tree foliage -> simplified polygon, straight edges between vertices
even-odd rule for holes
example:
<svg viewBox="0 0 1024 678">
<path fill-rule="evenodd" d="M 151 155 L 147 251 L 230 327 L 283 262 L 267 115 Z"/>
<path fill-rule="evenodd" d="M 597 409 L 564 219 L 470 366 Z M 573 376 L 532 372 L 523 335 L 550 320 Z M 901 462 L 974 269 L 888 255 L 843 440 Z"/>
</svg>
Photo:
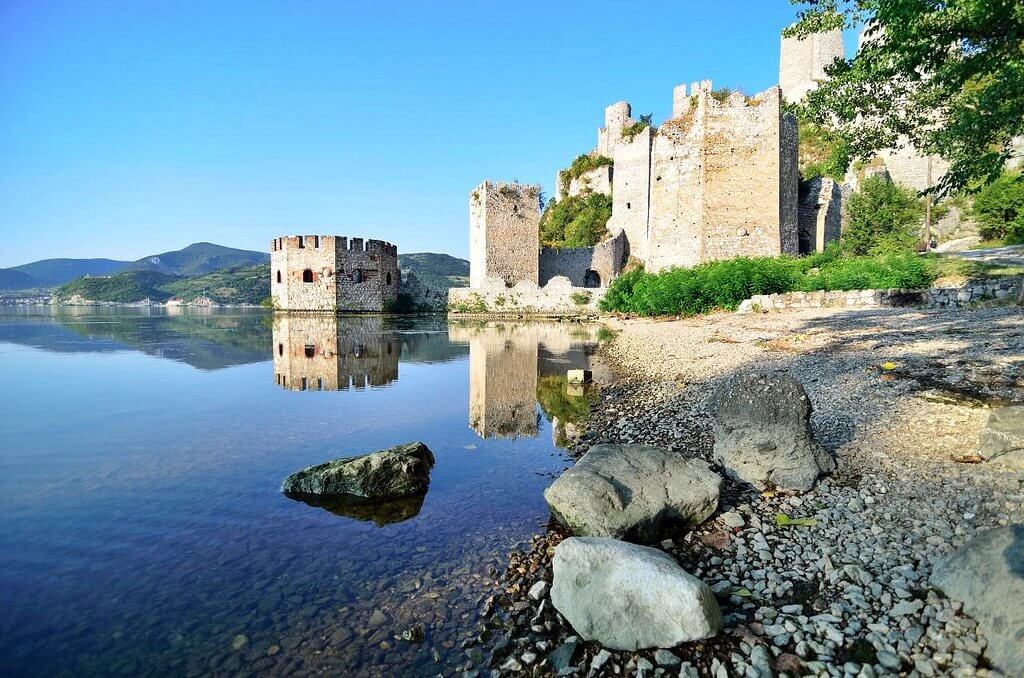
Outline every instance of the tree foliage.
<svg viewBox="0 0 1024 678">
<path fill-rule="evenodd" d="M 842 231 L 841 242 L 844 251 L 854 255 L 865 255 L 875 253 L 912 250 L 921 238 L 923 207 L 914 190 L 894 184 L 882 176 L 872 176 L 865 179 L 859 191 L 851 195 L 847 203 L 847 222 Z"/>
<path fill-rule="evenodd" d="M 1008 155 L 1011 138 L 1024 133 L 1024 3 L 1014 0 L 791 0 L 792 4 L 803 5 L 798 22 L 785 33 L 798 36 L 842 26 L 854 28 L 867 23 L 866 40 L 853 60 L 837 60 L 828 70 L 829 79 L 807 96 L 806 107 L 817 123 L 835 125 L 861 159 L 866 160 L 876 151 L 910 143 L 928 154 L 938 154 L 952 164 L 937 190 L 944 192 L 997 178 Z"/>
<path fill-rule="evenodd" d="M 589 192 L 565 198 L 557 202 L 550 202 L 541 217 L 539 229 L 540 240 L 543 245 L 553 247 L 583 247 L 592 246 L 604 239 L 607 234 L 606 225 L 612 213 L 612 197 L 599 193 Z"/>
<path fill-rule="evenodd" d="M 973 215 L 978 222 L 981 233 L 986 239 L 1003 240 L 1009 244 L 1024 243 L 1024 174 L 1007 172 L 991 183 L 981 189 L 975 196 L 972 211 Z"/>
<path fill-rule="evenodd" d="M 842 182 L 850 162 L 852 151 L 847 141 L 833 130 L 805 119 L 800 118 L 798 131 L 799 141 L 799 169 L 802 179 L 807 180 L 817 177 L 829 177 L 837 181 Z"/>
</svg>

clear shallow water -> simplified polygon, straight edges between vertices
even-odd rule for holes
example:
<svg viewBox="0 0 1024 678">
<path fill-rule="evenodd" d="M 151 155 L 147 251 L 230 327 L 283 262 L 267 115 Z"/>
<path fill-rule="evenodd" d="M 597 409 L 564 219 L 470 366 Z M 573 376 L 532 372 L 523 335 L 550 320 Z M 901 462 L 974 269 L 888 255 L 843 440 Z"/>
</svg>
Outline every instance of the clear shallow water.
<svg viewBox="0 0 1024 678">
<path fill-rule="evenodd" d="M 565 387 L 565 369 L 590 366 L 597 328 L 562 324 L 449 324 L 443 319 L 269 317 L 256 312 L 192 312 L 171 316 L 132 309 L 0 309 L 0 513 L 0 664 L 7 675 L 304 673 L 437 674 L 466 660 L 457 644 L 474 629 L 479 608 L 511 549 L 548 520 L 541 492 L 569 462 L 556 445 L 586 412 L 588 396 Z M 378 511 L 317 508 L 282 496 L 278 489 L 284 476 L 306 465 L 420 439 L 438 458 L 425 500 Z M 393 637 L 415 624 L 423 624 L 426 641 L 410 645 Z"/>
</svg>

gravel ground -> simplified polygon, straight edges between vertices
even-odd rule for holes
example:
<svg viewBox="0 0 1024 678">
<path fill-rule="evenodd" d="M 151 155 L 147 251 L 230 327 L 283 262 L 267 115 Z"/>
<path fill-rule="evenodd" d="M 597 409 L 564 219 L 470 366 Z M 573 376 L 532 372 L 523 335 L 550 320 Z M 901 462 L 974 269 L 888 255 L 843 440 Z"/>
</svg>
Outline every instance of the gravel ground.
<svg viewBox="0 0 1024 678">
<path fill-rule="evenodd" d="M 629 320 L 610 323 L 617 336 L 604 350 L 621 378 L 603 388 L 600 403 L 573 451 L 578 456 L 600 441 L 650 443 L 711 460 L 712 440 L 704 403 L 715 382 L 739 371 L 768 368 L 787 369 L 803 383 L 815 407 L 812 424 L 817 440 L 836 456 L 839 470 L 806 494 L 789 497 L 757 492 L 727 479 L 717 514 L 695 530 L 666 535 L 660 546 L 714 588 L 725 617 L 725 631 L 713 640 L 682 645 L 670 651 L 610 652 L 579 640 L 543 594 L 534 600 L 527 593 L 539 580 L 551 581 L 550 554 L 564 535 L 556 524 L 511 556 L 503 592 L 487 603 L 484 628 L 473 646 L 484 647 L 497 674 L 766 676 L 773 675 L 999 675 L 985 666 L 983 637 L 957 604 L 927 589 L 933 562 L 961 545 L 979 530 L 1024 520 L 1024 475 L 984 465 L 953 461 L 973 454 L 987 408 L 1024 400 L 1024 315 L 1019 307 L 950 311 L 891 309 L 852 311 L 821 309 L 738 316 L 727 314 L 667 322 Z M 777 514 L 814 519 L 815 525 L 779 527 Z M 479 662 L 466 662 L 470 675 L 479 671 Z"/>
</svg>

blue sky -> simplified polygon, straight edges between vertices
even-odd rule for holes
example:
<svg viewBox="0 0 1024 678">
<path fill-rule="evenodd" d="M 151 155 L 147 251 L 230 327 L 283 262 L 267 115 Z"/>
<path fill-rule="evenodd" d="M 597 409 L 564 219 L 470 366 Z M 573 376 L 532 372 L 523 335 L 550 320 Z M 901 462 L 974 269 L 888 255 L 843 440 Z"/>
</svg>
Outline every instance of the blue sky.
<svg viewBox="0 0 1024 678">
<path fill-rule="evenodd" d="M 467 255 L 467 196 L 472 187 L 486 178 L 540 182 L 550 195 L 555 171 L 594 146 L 605 105 L 621 99 L 632 102 L 634 114 L 653 113 L 656 121 L 669 115 L 673 85 L 711 77 L 715 84 L 755 92 L 777 83 L 779 31 L 796 16 L 787 0 L 514 3 L 440 2 L 204 2 L 3 0 L 0 11 L 0 267 L 59 256 L 133 259 L 203 240 L 262 251 L 274 236 L 289 233 L 330 233 L 387 239 L 406 252 L 431 250 Z"/>
</svg>

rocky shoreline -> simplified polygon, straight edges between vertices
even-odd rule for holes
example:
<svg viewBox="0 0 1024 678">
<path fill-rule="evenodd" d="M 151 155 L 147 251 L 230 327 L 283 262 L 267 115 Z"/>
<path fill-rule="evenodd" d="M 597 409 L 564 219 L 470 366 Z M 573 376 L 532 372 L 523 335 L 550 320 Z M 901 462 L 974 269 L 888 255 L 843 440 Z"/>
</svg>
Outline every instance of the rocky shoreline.
<svg viewBox="0 0 1024 678">
<path fill-rule="evenodd" d="M 989 408 L 1024 401 L 1024 317 L 1018 307 L 949 312 L 903 309 L 850 312 L 820 309 L 740 316 L 729 314 L 668 322 L 615 321 L 617 337 L 604 351 L 622 378 L 604 388 L 598 406 L 571 452 L 576 458 L 602 442 L 651 444 L 715 465 L 708 399 L 719 381 L 757 369 L 784 370 L 802 382 L 814 407 L 811 423 L 815 439 L 835 458 L 838 468 L 805 493 L 794 496 L 761 491 L 725 476 L 716 514 L 699 526 L 668 531 L 657 545 L 712 588 L 724 617 L 724 631 L 712 638 L 659 650 L 611 651 L 579 639 L 548 598 L 554 549 L 568 534 L 556 522 L 511 556 L 499 592 L 485 603 L 479 636 L 464 643 L 469 675 L 490 671 L 499 675 L 691 675 L 738 676 L 803 675 L 1001 675 L 987 664 L 986 640 L 975 619 L 928 584 L 934 565 L 981 531 L 1024 520 L 1024 479 L 1019 470 L 971 461 Z"/>
</svg>

